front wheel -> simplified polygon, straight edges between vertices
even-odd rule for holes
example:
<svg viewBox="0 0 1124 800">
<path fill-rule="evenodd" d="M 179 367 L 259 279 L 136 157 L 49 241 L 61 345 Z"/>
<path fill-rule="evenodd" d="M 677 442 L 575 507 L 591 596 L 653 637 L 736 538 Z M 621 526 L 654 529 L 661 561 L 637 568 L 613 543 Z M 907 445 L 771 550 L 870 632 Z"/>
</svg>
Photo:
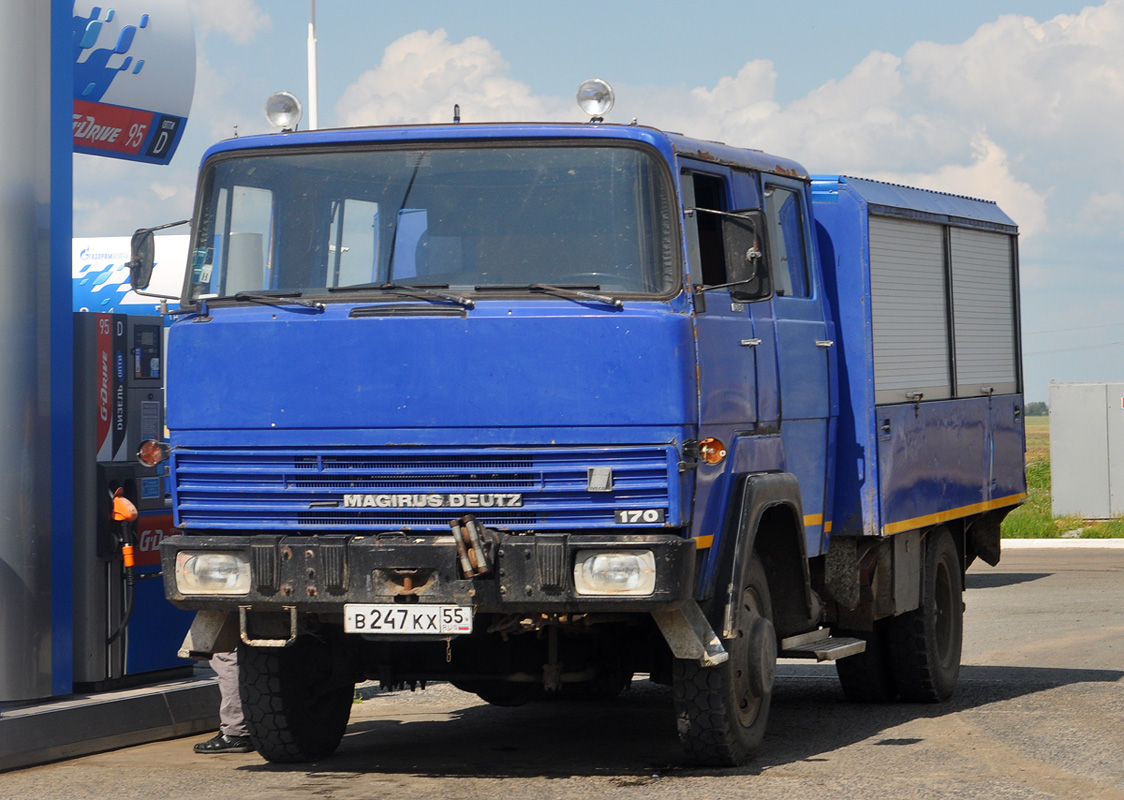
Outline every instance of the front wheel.
<svg viewBox="0 0 1124 800">
<path fill-rule="evenodd" d="M 891 619 L 889 634 L 889 661 L 895 687 L 903 700 L 914 702 L 943 702 L 951 697 L 958 679 L 963 635 L 963 576 L 959 555 L 951 534 L 945 527 L 928 532 L 919 608 Z"/>
<path fill-rule="evenodd" d="M 241 698 L 252 743 L 257 751 L 268 761 L 276 763 L 294 763 L 315 761 L 332 754 L 338 746 L 346 729 L 354 697 L 354 682 L 334 659 L 330 643 L 305 636 L 288 648 L 262 648 L 243 646 L 239 649 Z"/>
<path fill-rule="evenodd" d="M 739 766 L 750 759 L 761 744 L 768 718 L 776 667 L 777 645 L 772 620 L 772 605 L 764 568 L 756 554 L 748 564 L 742 582 L 741 606 L 734 637 L 724 642 L 730 657 L 725 663 L 712 667 L 703 667 L 693 660 L 675 660 L 673 667 L 673 693 L 679 736 L 690 758 L 697 763 L 713 766 Z"/>
</svg>

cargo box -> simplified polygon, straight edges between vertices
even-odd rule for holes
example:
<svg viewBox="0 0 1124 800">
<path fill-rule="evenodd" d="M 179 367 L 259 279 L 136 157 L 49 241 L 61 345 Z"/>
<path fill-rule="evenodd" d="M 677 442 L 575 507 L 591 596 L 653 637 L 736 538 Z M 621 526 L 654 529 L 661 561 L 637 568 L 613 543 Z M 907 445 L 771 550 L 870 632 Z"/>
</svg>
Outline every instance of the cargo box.
<svg viewBox="0 0 1124 800">
<path fill-rule="evenodd" d="M 833 534 L 884 536 L 1016 504 L 1025 498 L 1023 403 L 1018 318 L 1017 226 L 995 203 L 852 177 L 822 175 L 813 179 L 813 201 L 825 282 L 840 345 L 837 469 Z"/>
</svg>

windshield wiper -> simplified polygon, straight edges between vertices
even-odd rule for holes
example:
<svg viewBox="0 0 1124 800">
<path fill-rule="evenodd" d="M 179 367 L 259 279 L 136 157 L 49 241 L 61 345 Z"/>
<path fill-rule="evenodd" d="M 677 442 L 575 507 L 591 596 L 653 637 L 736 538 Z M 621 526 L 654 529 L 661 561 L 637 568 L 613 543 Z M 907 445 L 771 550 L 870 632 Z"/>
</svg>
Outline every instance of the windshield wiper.
<svg viewBox="0 0 1124 800">
<path fill-rule="evenodd" d="M 608 295 L 598 294 L 582 290 L 589 289 L 600 289 L 600 285 L 557 285 L 536 283 L 520 285 L 479 285 L 474 287 L 478 292 L 497 291 L 511 292 L 522 291 L 527 291 L 548 294 L 566 299 L 590 301 L 607 305 L 617 309 L 623 309 L 623 301 Z"/>
<path fill-rule="evenodd" d="M 323 303 L 302 299 L 300 291 L 282 291 L 260 292 L 241 291 L 233 295 L 234 300 L 242 302 L 253 302 L 280 307 L 284 305 L 296 305 L 313 309 L 322 312 L 326 309 Z"/>
<path fill-rule="evenodd" d="M 401 295 L 443 300 L 470 309 L 475 308 L 475 301 L 455 293 L 438 291 L 442 289 L 448 288 L 448 284 L 424 284 L 414 285 L 382 282 L 329 287 L 328 292 L 355 292 L 376 290 Z"/>
</svg>

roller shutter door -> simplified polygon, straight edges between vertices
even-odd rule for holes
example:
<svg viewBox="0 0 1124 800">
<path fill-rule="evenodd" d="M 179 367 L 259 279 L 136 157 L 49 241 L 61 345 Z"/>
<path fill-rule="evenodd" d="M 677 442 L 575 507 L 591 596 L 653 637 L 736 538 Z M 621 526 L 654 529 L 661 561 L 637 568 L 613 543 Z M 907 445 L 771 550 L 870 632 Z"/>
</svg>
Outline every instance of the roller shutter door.
<svg viewBox="0 0 1124 800">
<path fill-rule="evenodd" d="M 902 403 L 915 398 L 915 393 L 921 393 L 926 401 L 952 397 L 950 370 L 945 242 L 945 227 L 936 224 L 872 216 L 869 221 L 873 350 L 875 397 L 876 403 Z"/>
<path fill-rule="evenodd" d="M 950 230 L 957 388 L 957 396 L 970 397 L 991 392 L 998 394 L 1017 392 L 1017 360 L 1012 241 L 1010 235 L 956 228 Z"/>
</svg>

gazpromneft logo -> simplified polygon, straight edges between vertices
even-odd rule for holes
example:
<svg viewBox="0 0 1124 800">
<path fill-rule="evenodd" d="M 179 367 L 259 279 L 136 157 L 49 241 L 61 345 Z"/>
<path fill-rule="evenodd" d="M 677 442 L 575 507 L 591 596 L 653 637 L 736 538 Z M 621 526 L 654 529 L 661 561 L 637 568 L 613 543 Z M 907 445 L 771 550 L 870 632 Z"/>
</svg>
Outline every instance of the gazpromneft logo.
<svg viewBox="0 0 1124 800">
<path fill-rule="evenodd" d="M 123 250 L 115 252 L 109 251 L 99 251 L 93 250 L 89 247 L 85 247 L 79 253 L 79 259 L 84 261 L 89 260 L 128 261 L 130 257 L 129 251 Z"/>
<path fill-rule="evenodd" d="M 516 493 L 481 493 L 459 494 L 345 494 L 343 498 L 344 508 L 372 508 L 391 509 L 414 508 L 503 508 L 522 507 L 523 495 Z"/>
</svg>

